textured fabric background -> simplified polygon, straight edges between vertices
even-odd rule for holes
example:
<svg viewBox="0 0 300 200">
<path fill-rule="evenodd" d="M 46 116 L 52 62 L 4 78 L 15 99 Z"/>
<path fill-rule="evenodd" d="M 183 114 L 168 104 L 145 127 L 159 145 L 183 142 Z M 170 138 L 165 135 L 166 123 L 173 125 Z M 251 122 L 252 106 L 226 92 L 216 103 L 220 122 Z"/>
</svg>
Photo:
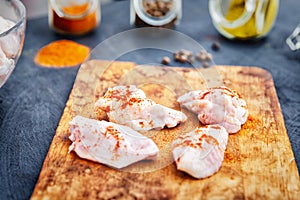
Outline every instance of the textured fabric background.
<svg viewBox="0 0 300 200">
<path fill-rule="evenodd" d="M 45 157 L 59 121 L 79 67 L 64 69 L 49 69 L 37 67 L 32 60 L 38 49 L 52 41 L 65 38 L 52 32 L 48 27 L 47 16 L 35 19 L 28 20 L 24 50 L 15 70 L 4 87 L 0 89 L 0 199 L 28 199 L 32 193 Z M 266 69 L 272 74 L 285 120 L 286 126 L 293 149 L 298 167 L 300 167 L 300 57 L 300 51 L 296 52 L 290 51 L 285 41 L 300 21 L 300 0 L 281 0 L 280 9 L 275 26 L 265 39 L 255 42 L 237 42 L 230 41 L 220 36 L 213 26 L 208 11 L 207 0 L 183 0 L 183 18 L 180 25 L 175 29 L 193 38 L 212 53 L 216 64 L 233 65 L 257 66 Z M 74 40 L 92 48 L 109 37 L 126 30 L 132 29 L 129 23 L 129 0 L 125 1 L 117 1 L 102 6 L 102 19 L 99 28 L 92 33 Z M 120 60 L 130 60 L 141 64 L 159 62 L 161 57 L 155 52 L 124 55 Z M 220 51 L 212 52 L 210 48 L 213 41 L 218 41 L 221 45 Z"/>
</svg>

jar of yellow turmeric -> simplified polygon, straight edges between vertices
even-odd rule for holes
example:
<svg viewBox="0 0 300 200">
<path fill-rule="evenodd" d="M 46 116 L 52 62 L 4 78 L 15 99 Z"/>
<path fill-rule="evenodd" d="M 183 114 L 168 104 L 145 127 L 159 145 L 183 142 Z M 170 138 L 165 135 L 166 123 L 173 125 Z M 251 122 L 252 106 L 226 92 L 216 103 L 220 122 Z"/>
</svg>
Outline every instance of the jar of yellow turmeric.
<svg viewBox="0 0 300 200">
<path fill-rule="evenodd" d="M 65 34 L 76 35 L 82 35 L 89 32 L 98 26 L 100 19 L 100 5 L 99 0 L 48 0 L 48 16 L 49 26 L 57 32 Z"/>
<path fill-rule="evenodd" d="M 214 25 L 219 32 L 224 36 L 230 39 L 239 39 L 243 40 L 250 39 L 255 39 L 260 38 L 266 35 L 271 29 L 276 19 L 277 14 L 279 5 L 279 0 L 209 0 L 209 11 Z"/>
</svg>

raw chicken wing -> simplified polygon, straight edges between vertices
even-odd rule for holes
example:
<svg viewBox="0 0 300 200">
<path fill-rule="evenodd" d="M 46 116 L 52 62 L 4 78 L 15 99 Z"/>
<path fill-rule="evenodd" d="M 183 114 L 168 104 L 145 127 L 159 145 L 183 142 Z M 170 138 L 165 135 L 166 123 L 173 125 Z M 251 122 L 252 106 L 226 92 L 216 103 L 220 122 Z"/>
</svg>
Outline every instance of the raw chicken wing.
<svg viewBox="0 0 300 200">
<path fill-rule="evenodd" d="M 11 32 L 10 34 L 0 37 L 0 47 L 4 53 L 5 53 L 7 58 L 14 58 L 18 52 L 20 44 L 20 39 L 16 33 Z M 15 25 L 15 23 L 11 21 L 0 16 L 0 33 L 7 31 Z"/>
<path fill-rule="evenodd" d="M 241 129 L 241 125 L 245 123 L 248 116 L 248 112 L 246 103 L 237 92 L 223 86 L 221 87 L 210 88 L 206 90 L 201 90 L 193 91 L 189 92 L 178 98 L 180 105 L 197 114 L 200 122 L 206 125 L 211 124 L 220 124 L 226 129 L 228 133 L 236 133 Z"/>
<path fill-rule="evenodd" d="M 166 127 L 171 128 L 176 126 L 180 123 L 186 121 L 187 118 L 184 113 L 155 103 L 155 102 L 150 99 L 147 99 L 145 93 L 140 89 L 133 85 L 126 86 L 116 86 L 113 88 L 109 88 L 102 98 L 101 96 L 95 104 L 95 109 L 96 113 L 104 112 L 107 114 L 109 121 L 128 126 L 138 131 L 147 131 L 153 129 L 163 129 L 166 125 Z"/>
<path fill-rule="evenodd" d="M 225 151 L 228 139 L 228 134 L 225 129 L 225 128 L 219 125 L 207 125 L 207 126 L 199 128 L 185 135 L 179 136 L 172 144 L 172 149 L 173 157 L 176 163 L 177 169 L 185 172 L 198 179 L 208 177 L 212 175 L 218 171 L 223 161 L 224 157 L 224 151 Z"/>
<path fill-rule="evenodd" d="M 139 161 L 146 159 L 155 159 L 158 154 L 159 149 L 153 141 L 128 127 L 105 121 L 100 121 L 79 116 L 77 116 L 69 123 L 71 132 L 70 139 L 73 142 L 68 151 L 75 151 L 78 156 L 116 168 L 122 168 Z"/>
</svg>

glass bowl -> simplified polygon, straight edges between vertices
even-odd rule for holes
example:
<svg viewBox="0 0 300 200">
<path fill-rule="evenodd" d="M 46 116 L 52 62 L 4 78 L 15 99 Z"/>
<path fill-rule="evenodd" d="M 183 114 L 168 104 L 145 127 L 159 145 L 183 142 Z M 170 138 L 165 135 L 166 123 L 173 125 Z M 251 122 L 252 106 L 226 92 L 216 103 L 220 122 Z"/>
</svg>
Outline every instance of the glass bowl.
<svg viewBox="0 0 300 200">
<path fill-rule="evenodd" d="M 26 23 L 26 10 L 23 4 L 18 0 L 0 0 L 0 88 L 2 87 L 9 77 L 14 69 L 22 51 L 24 42 Z"/>
</svg>

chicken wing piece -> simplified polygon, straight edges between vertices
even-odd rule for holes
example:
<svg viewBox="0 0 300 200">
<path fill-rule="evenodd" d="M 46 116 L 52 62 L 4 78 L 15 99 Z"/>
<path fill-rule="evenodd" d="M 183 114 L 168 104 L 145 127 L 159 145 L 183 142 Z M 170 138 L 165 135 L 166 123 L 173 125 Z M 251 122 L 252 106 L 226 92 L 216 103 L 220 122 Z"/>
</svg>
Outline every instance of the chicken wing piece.
<svg viewBox="0 0 300 200">
<path fill-rule="evenodd" d="M 247 119 L 248 115 L 248 111 L 246 103 L 237 92 L 230 89 L 224 86 L 218 87 L 210 88 L 206 90 L 198 90 L 189 92 L 178 98 L 180 105 L 197 114 L 198 114 L 198 118 L 203 125 L 214 124 L 218 124 L 222 125 L 226 129 L 228 133 L 236 133 L 241 129 L 241 125 L 245 123 Z"/>
<path fill-rule="evenodd" d="M 3 51 L 2 50 L 0 45 L 0 83 L 1 81 L 1 76 L 5 77 L 9 72 L 14 65 L 14 60 L 12 59 L 7 58 Z"/>
<path fill-rule="evenodd" d="M 147 159 L 148 160 L 155 159 L 158 154 L 159 150 L 155 143 L 150 139 L 142 135 L 128 127 L 105 121 L 100 121 L 79 116 L 77 116 L 69 123 L 71 134 L 69 139 L 73 142 L 69 148 L 69 151 L 75 151 L 79 157 L 87 159 L 107 165 L 116 168 L 122 168 L 139 161 Z"/>
<path fill-rule="evenodd" d="M 228 139 L 228 134 L 224 127 L 217 125 L 209 125 L 197 128 L 193 131 L 185 135 L 182 135 L 173 141 L 172 145 L 172 149 L 173 157 L 176 163 L 177 169 L 185 172 L 198 179 L 208 177 L 212 175 L 217 172 L 220 168 L 224 158 L 224 154 L 226 147 Z"/>
<path fill-rule="evenodd" d="M 20 43 L 20 37 L 16 34 L 18 33 L 13 33 L 3 36 L 0 37 L 0 47 L 5 54 L 8 59 L 13 58 L 17 55 L 19 49 Z M 15 24 L 14 22 L 4 18 L 0 16 L 0 33 L 1 33 L 8 30 L 14 26 Z"/>
<path fill-rule="evenodd" d="M 137 131 L 147 131 L 153 129 L 163 129 L 166 125 L 166 127 L 171 128 L 176 126 L 180 123 L 186 121 L 187 118 L 185 114 L 179 111 L 157 104 L 153 101 L 151 99 L 147 99 L 145 93 L 140 89 L 133 85 L 126 86 L 116 86 L 113 88 L 109 88 L 103 97 L 100 97 L 95 104 L 95 113 L 101 113 L 105 112 L 107 114 L 109 121 L 128 126 L 132 128 Z"/>
</svg>

